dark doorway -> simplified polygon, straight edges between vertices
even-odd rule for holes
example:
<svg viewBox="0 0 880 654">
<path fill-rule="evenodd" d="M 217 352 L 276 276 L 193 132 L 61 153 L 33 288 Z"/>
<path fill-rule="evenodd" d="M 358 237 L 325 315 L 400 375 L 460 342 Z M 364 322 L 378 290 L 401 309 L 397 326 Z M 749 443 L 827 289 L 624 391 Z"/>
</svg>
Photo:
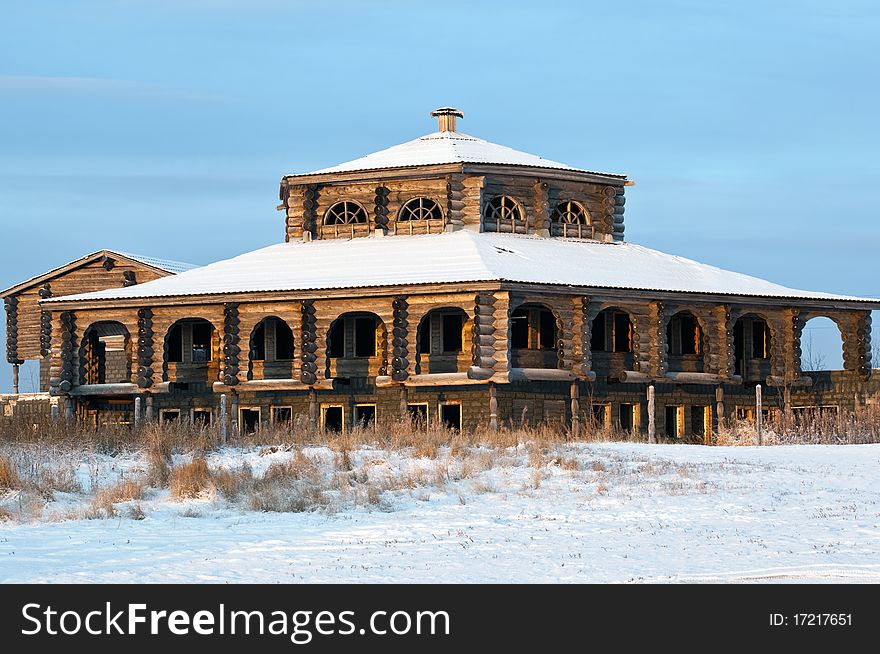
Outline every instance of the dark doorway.
<svg viewBox="0 0 880 654">
<path fill-rule="evenodd" d="M 442 404 L 440 407 L 440 419 L 445 428 L 457 431 L 461 429 L 461 404 Z"/>
<path fill-rule="evenodd" d="M 619 405 L 619 425 L 622 430 L 628 432 L 632 431 L 634 424 L 633 418 L 634 408 L 633 404 L 624 403 Z"/>
<path fill-rule="evenodd" d="M 212 422 L 212 411 L 209 409 L 195 409 L 193 412 L 193 424 L 202 427 L 209 427 Z"/>
<path fill-rule="evenodd" d="M 289 407 L 273 407 L 272 419 L 274 424 L 289 424 L 292 420 L 292 409 Z"/>
<path fill-rule="evenodd" d="M 665 406 L 665 425 L 666 435 L 671 438 L 680 438 L 682 434 L 682 427 L 680 417 L 681 412 L 682 414 L 682 406 Z"/>
<path fill-rule="evenodd" d="M 241 429 L 243 434 L 253 434 L 258 430 L 260 422 L 260 409 L 240 409 Z"/>
<path fill-rule="evenodd" d="M 355 410 L 354 417 L 356 425 L 361 428 L 367 428 L 372 427 L 375 423 L 376 409 L 375 405 L 356 405 Z"/>
<path fill-rule="evenodd" d="M 340 406 L 329 406 L 324 408 L 324 417 L 323 426 L 325 431 L 332 432 L 341 432 L 343 429 L 343 408 Z"/>
<path fill-rule="evenodd" d="M 418 426 L 423 426 L 427 424 L 428 418 L 428 404 L 407 404 L 407 410 L 411 420 Z"/>
</svg>

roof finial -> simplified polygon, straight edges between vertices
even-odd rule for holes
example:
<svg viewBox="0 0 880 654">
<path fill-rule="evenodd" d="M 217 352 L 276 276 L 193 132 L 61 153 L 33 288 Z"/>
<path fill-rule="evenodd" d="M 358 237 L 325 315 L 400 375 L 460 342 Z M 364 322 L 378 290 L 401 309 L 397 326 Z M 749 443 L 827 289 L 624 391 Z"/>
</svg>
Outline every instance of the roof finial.
<svg viewBox="0 0 880 654">
<path fill-rule="evenodd" d="M 463 118 L 464 115 L 462 111 L 451 107 L 441 107 L 431 112 L 430 116 L 438 118 L 439 130 L 441 132 L 456 132 L 456 117 Z"/>
</svg>

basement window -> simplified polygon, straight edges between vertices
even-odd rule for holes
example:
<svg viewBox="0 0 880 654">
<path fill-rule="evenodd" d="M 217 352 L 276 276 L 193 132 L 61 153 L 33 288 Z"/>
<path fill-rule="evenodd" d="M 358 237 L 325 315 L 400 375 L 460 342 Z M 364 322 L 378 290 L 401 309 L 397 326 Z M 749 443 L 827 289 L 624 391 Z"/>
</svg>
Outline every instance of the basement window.
<svg viewBox="0 0 880 654">
<path fill-rule="evenodd" d="M 462 413 L 460 403 L 442 403 L 439 407 L 439 411 L 441 423 L 446 429 L 457 431 L 461 430 Z"/>
<path fill-rule="evenodd" d="M 674 438 L 681 439 L 684 434 L 684 407 L 680 405 L 665 406 L 665 425 L 666 435 L 670 438 Z"/>
<path fill-rule="evenodd" d="M 273 406 L 271 409 L 271 420 L 274 425 L 281 425 L 290 424 L 292 420 L 292 407 L 287 407 Z"/>
<path fill-rule="evenodd" d="M 407 412 L 412 422 L 417 426 L 421 427 L 427 425 L 428 417 L 428 403 L 414 403 L 407 405 Z"/>
<path fill-rule="evenodd" d="M 344 411 L 341 405 L 322 406 L 322 427 L 324 431 L 331 432 L 339 432 L 343 431 L 344 425 Z"/>
<path fill-rule="evenodd" d="M 261 418 L 261 411 L 259 407 L 253 408 L 240 408 L 240 429 L 243 434 L 254 434 L 259 429 Z"/>
<path fill-rule="evenodd" d="M 362 428 L 362 429 L 369 428 L 375 425 L 376 413 L 376 404 L 360 404 L 355 406 L 354 413 L 354 419 L 356 426 Z"/>
<path fill-rule="evenodd" d="M 691 406 L 691 434 L 698 436 L 705 436 L 711 432 L 711 414 L 709 406 Z"/>
<path fill-rule="evenodd" d="M 192 415 L 192 423 L 197 426 L 209 427 L 212 423 L 212 409 L 194 409 Z"/>
<path fill-rule="evenodd" d="M 163 424 L 168 424 L 180 421 L 181 414 L 180 410 L 174 409 L 164 409 L 160 411 L 160 419 Z"/>
</svg>

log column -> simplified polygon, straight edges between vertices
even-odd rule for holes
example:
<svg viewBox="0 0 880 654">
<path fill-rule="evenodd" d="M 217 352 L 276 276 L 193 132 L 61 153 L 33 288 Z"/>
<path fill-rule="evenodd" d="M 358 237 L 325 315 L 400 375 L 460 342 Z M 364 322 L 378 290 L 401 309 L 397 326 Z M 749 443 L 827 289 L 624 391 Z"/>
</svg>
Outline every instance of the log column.
<svg viewBox="0 0 880 654">
<path fill-rule="evenodd" d="M 593 321 L 599 312 L 599 304 L 592 304 L 592 297 L 585 296 L 575 300 L 576 305 L 580 305 L 575 312 L 575 337 L 573 341 L 573 349 L 574 363 L 571 370 L 578 376 L 585 379 L 590 378 L 592 373 L 592 354 L 591 350 L 592 328 Z"/>
<path fill-rule="evenodd" d="M 320 190 L 318 185 L 312 184 L 306 186 L 303 193 L 302 210 L 302 217 L 301 232 L 303 241 L 310 241 L 314 239 L 318 231 L 318 220 L 317 211 L 319 194 Z"/>
<path fill-rule="evenodd" d="M 712 313 L 713 324 L 712 331 L 715 337 L 715 346 L 712 350 L 713 356 L 707 371 L 716 373 L 723 378 L 728 379 L 733 375 L 735 368 L 735 357 L 733 331 L 733 320 L 729 305 L 725 304 L 713 308 Z"/>
<path fill-rule="evenodd" d="M 537 180 L 534 185 L 534 230 L 537 235 L 546 237 L 550 237 L 549 190 L 549 185 L 545 182 L 541 180 Z"/>
<path fill-rule="evenodd" d="M 871 373 L 871 315 L 869 311 L 859 311 L 857 312 L 849 312 L 837 321 L 842 336 L 844 369 L 854 371 L 863 378 L 869 377 Z"/>
<path fill-rule="evenodd" d="M 651 364 L 650 373 L 659 378 L 664 378 L 668 369 L 668 359 L 666 337 L 666 323 L 667 319 L 665 303 L 658 301 L 652 303 L 649 314 L 651 325 L 650 334 L 651 340 L 650 344 L 651 350 Z"/>
<path fill-rule="evenodd" d="M 625 187 L 616 188 L 616 194 L 613 199 L 614 203 L 612 211 L 612 237 L 614 241 L 624 241 L 624 233 Z"/>
<path fill-rule="evenodd" d="M 52 318 L 51 311 L 43 309 L 40 313 L 40 351 L 41 357 L 45 358 L 51 355 Z M 51 286 L 47 283 L 42 286 L 39 291 L 39 296 L 42 300 L 52 298 L 52 293 Z"/>
<path fill-rule="evenodd" d="M 783 347 L 779 349 L 783 352 L 784 362 L 783 367 L 786 386 L 801 377 L 801 337 L 805 322 L 798 309 L 789 308 L 784 311 L 784 317 L 787 328 L 783 333 Z"/>
<path fill-rule="evenodd" d="M 490 293 L 479 293 L 475 298 L 472 356 L 473 367 L 484 374 L 491 376 L 488 372 L 490 370 L 494 371 L 496 361 L 495 356 L 495 297 Z"/>
<path fill-rule="evenodd" d="M 464 219 L 465 199 L 466 193 L 463 176 L 457 175 L 452 175 L 447 177 L 447 183 L 446 187 L 447 195 L 447 218 L 446 231 L 456 231 L 464 228 Z"/>
<path fill-rule="evenodd" d="M 153 311 L 148 308 L 138 309 L 138 367 L 137 384 L 139 388 L 146 389 L 152 387 L 154 382 L 153 378 L 154 374 L 153 364 L 154 360 L 154 344 Z"/>
<path fill-rule="evenodd" d="M 302 303 L 301 312 L 301 364 L 300 379 L 303 384 L 312 385 L 317 382 L 317 353 L 316 314 L 313 300 L 307 300 Z"/>
<path fill-rule="evenodd" d="M 387 234 L 388 230 L 389 200 L 390 190 L 384 186 L 380 186 L 375 189 L 374 210 L 375 232 L 381 230 L 383 234 Z"/>
<path fill-rule="evenodd" d="M 409 323 L 409 306 L 406 297 L 400 296 L 394 299 L 392 303 L 393 312 L 391 377 L 393 381 L 404 382 L 409 376 Z"/>
<path fill-rule="evenodd" d="M 60 381 L 58 388 L 61 393 L 67 393 L 72 389 L 75 379 L 76 339 L 76 317 L 74 313 L 69 311 L 65 311 L 60 315 L 61 331 L 61 360 Z"/>
<path fill-rule="evenodd" d="M 239 381 L 240 359 L 240 326 L 239 303 L 226 303 L 224 309 L 223 364 L 221 370 L 221 381 L 229 387 L 237 385 Z"/>
<path fill-rule="evenodd" d="M 9 297 L 4 300 L 7 322 L 7 351 L 6 349 L 7 361 L 13 366 L 13 389 L 16 396 L 19 392 L 19 365 L 24 362 L 19 358 L 18 347 L 18 307 L 19 301 L 17 297 Z"/>
</svg>

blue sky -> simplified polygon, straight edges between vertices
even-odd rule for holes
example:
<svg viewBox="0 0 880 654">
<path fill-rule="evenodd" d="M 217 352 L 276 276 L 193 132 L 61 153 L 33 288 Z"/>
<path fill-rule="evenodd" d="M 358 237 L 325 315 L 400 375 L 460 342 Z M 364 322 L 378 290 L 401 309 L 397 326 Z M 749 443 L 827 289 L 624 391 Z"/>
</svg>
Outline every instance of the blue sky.
<svg viewBox="0 0 880 654">
<path fill-rule="evenodd" d="M 2 0 L 0 50 L 0 288 L 105 246 L 202 264 L 281 240 L 283 216 L 275 211 L 280 175 L 338 163 L 434 130 L 428 111 L 448 103 L 466 111 L 461 131 L 577 166 L 628 173 L 638 184 L 627 191 L 627 240 L 801 288 L 880 296 L 880 279 L 874 271 L 880 245 L 880 168 L 878 152 L 880 4 L 872 2 L 484 2 L 279 2 L 263 0 L 50 1 L 23 3 Z M 838 363 L 834 330 L 816 328 L 813 339 Z M 10 390 L 10 368 L 0 364 L 0 392 Z"/>
</svg>

